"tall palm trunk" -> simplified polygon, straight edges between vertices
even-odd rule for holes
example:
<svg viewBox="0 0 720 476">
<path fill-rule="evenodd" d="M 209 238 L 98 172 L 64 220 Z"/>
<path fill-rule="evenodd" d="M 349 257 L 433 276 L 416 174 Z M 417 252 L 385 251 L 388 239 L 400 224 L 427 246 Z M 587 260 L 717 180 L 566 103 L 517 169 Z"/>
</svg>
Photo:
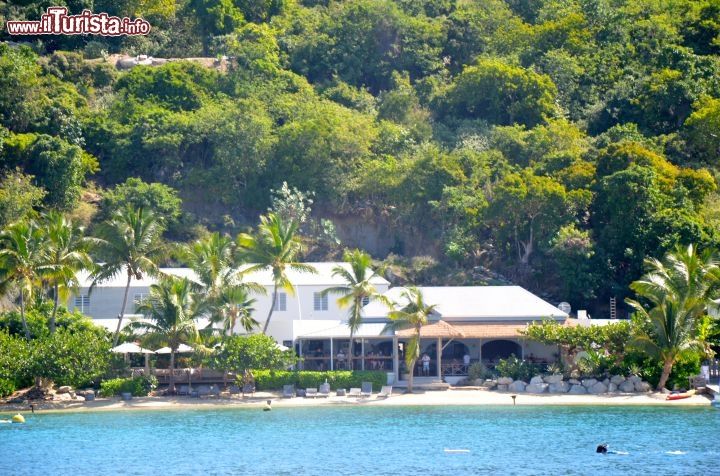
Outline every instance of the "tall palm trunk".
<svg viewBox="0 0 720 476">
<path fill-rule="evenodd" d="M 49 328 L 50 334 L 54 334 L 55 330 L 55 326 L 57 311 L 59 304 L 59 285 L 56 280 L 53 287 L 54 293 L 54 297 L 53 308 L 49 324 Z"/>
<path fill-rule="evenodd" d="M 175 351 L 171 347 L 170 360 L 170 367 L 168 383 L 168 389 L 169 393 L 176 393 L 174 369 L 175 371 Z"/>
<path fill-rule="evenodd" d="M 127 303 L 127 302 L 132 276 L 131 272 L 128 268 L 128 277 L 121 308 L 120 313 L 118 317 L 118 325 L 113 338 L 113 347 L 117 346 L 118 340 Z"/>
<path fill-rule="evenodd" d="M 27 340 L 30 341 L 32 337 L 29 329 L 25 315 L 25 310 L 24 291 L 25 290 L 21 289 L 20 294 L 20 309 L 21 319 L 23 327 Z"/>
<path fill-rule="evenodd" d="M 348 365 L 347 369 L 350 371 L 353 371 L 353 341 L 354 333 L 351 329 L 350 336 L 347 359 Z"/>
<path fill-rule="evenodd" d="M 417 361 L 420 356 L 420 336 L 422 325 L 416 324 L 415 328 L 416 338 L 416 344 L 412 350 L 413 354 L 410 364 L 408 386 L 408 392 L 411 393 L 413 392 L 413 381 L 415 365 Z"/>
<path fill-rule="evenodd" d="M 671 373 L 673 366 L 673 359 L 669 358 L 666 358 L 663 364 L 663 367 L 659 382 L 656 388 L 657 391 L 662 391 L 665 387 Z"/>
<path fill-rule="evenodd" d="M 407 392 L 409 393 L 413 393 L 413 386 L 414 370 L 417 359 L 416 357 L 412 359 L 411 360 L 408 371 L 408 381 Z"/>
<path fill-rule="evenodd" d="M 273 297 L 268 315 L 268 316 L 264 325 L 262 333 L 265 334 L 267 333 L 268 326 L 275 307 L 278 295 L 278 284 L 276 283 L 274 287 L 273 296 Z"/>
</svg>

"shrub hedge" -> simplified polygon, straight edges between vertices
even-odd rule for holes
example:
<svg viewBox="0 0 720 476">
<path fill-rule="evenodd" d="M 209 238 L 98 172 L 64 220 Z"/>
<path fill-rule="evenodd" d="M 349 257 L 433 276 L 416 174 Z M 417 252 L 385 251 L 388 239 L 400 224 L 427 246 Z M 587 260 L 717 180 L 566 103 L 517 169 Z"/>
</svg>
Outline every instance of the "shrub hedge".
<svg viewBox="0 0 720 476">
<path fill-rule="evenodd" d="M 253 373 L 257 390 L 270 391 L 281 391 L 284 385 L 292 384 L 297 388 L 317 388 L 326 381 L 330 384 L 331 390 L 342 389 L 348 389 L 352 387 L 361 387 L 362 382 L 372 382 L 374 391 L 379 391 L 381 387 L 387 383 L 387 373 L 377 371 L 330 371 L 324 372 L 308 371 L 255 370 Z"/>
<path fill-rule="evenodd" d="M 139 376 L 131 378 L 116 378 L 103 381 L 100 385 L 100 395 L 104 397 L 116 396 L 122 393 L 130 393 L 134 396 L 146 396 L 157 387 L 158 383 L 156 376 L 149 376 Z"/>
</svg>

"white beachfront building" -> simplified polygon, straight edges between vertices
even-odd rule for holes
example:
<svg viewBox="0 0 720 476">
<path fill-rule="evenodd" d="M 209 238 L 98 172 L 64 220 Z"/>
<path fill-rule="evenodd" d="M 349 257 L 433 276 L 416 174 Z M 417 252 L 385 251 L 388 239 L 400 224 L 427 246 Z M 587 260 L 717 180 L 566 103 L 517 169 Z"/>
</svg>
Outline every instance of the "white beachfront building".
<svg viewBox="0 0 720 476">
<path fill-rule="evenodd" d="M 418 287 L 426 303 L 436 305 L 435 311 L 421 331 L 421 351 L 428 354 L 431 360 L 429 377 L 449 381 L 458 380 L 467 374 L 468 363 L 482 362 L 489 366 L 511 355 L 540 363 L 547 363 L 557 361 L 557 348 L 523 338 L 518 332 L 531 323 L 548 319 L 564 323 L 569 315 L 520 286 L 488 286 L 448 287 Z M 308 321 L 296 326 L 296 345 L 304 359 L 304 366 L 309 369 L 343 368 L 344 362 L 337 359 L 337 352 L 353 356 L 355 369 L 380 369 L 392 372 L 396 379 L 404 380 L 400 372 L 402 368 L 402 347 L 412 335 L 412 330 L 390 332 L 385 327 L 390 309 L 377 300 L 364 307 L 364 323 L 353 337 L 353 343 L 349 343 L 349 331 L 346 322 L 318 322 Z M 388 290 L 384 295 L 390 301 L 402 306 L 401 294 L 404 288 L 396 287 Z M 422 375 L 421 368 L 415 368 L 415 375 Z"/>
<path fill-rule="evenodd" d="M 568 314 L 519 286 L 448 287 L 419 287 L 427 304 L 436 304 L 435 311 L 421 331 L 421 350 L 431 358 L 430 377 L 451 382 L 467 374 L 466 359 L 491 365 L 513 354 L 520 358 L 540 362 L 556 361 L 557 348 L 525 339 L 517 332 L 531 323 L 549 319 L 565 323 Z M 403 380 L 402 348 L 411 336 L 411 331 L 387 331 L 389 308 L 377 301 L 369 303 L 363 308 L 364 322 L 350 340 L 350 330 L 347 324 L 347 309 L 340 309 L 335 295 L 321 295 L 328 288 L 346 285 L 343 279 L 333 275 L 333 268 L 340 266 L 350 269 L 348 263 L 340 262 L 321 263 L 307 263 L 316 269 L 318 273 L 301 273 L 287 269 L 288 278 L 293 285 L 294 294 L 281 288 L 267 333 L 279 343 L 292 348 L 303 358 L 300 367 L 309 370 L 329 370 L 347 367 L 347 358 L 353 358 L 353 369 L 369 369 L 387 371 L 395 381 Z M 78 309 L 98 323 L 114 331 L 126 284 L 126 275 L 122 274 L 113 279 L 97 284 L 90 293 L 91 281 L 87 273 L 79 273 L 80 288 L 78 295 L 71 298 L 68 304 L 69 309 Z M 267 317 L 272 299 L 273 284 L 271 271 L 267 269 L 245 274 L 242 281 L 259 284 L 265 288 L 266 294 L 255 294 L 252 316 L 263 326 Z M 156 279 L 145 276 L 142 280 L 132 279 L 124 322 L 143 317 L 135 313 L 135 304 L 146 296 Z M 402 287 L 390 288 L 390 283 L 382 277 L 374 277 L 372 281 L 379 292 L 392 302 L 402 307 Z M 190 268 L 161 268 L 163 273 L 193 280 L 196 276 Z M 236 328 L 234 333 L 244 333 L 244 329 Z M 422 369 L 416 368 L 414 372 L 419 376 Z M 338 359 L 339 352 L 345 358 Z"/>
<path fill-rule="evenodd" d="M 296 325 L 295 322 L 330 320 L 337 323 L 346 316 L 347 310 L 339 308 L 336 295 L 322 296 L 322 291 L 328 288 L 342 286 L 347 284 L 341 277 L 333 276 L 333 269 L 339 265 L 351 272 L 349 263 L 342 262 L 320 262 L 318 263 L 304 263 L 316 269 L 318 273 L 301 273 L 288 268 L 286 272 L 289 280 L 293 285 L 294 294 L 284 289 L 279 289 L 277 302 L 268 329 L 268 334 L 274 337 L 278 343 L 291 347 L 297 336 L 294 332 L 295 328 L 302 329 L 303 325 Z M 79 272 L 78 277 L 80 285 L 78 294 L 69 299 L 68 306 L 70 310 L 77 309 L 93 319 L 98 324 L 113 330 L 117 327 L 117 320 L 128 278 L 123 272 L 112 279 L 99 283 L 91 290 L 92 280 L 87 272 Z M 266 321 L 271 304 L 274 284 L 271 271 L 267 269 L 246 274 L 242 277 L 243 282 L 261 284 L 267 293 L 250 295 L 255 299 L 252 315 L 262 326 Z M 143 279 L 131 281 L 124 319 L 141 318 L 135 311 L 136 304 L 149 294 L 150 285 L 157 283 L 157 279 L 144 275 Z M 160 268 L 161 273 L 196 281 L 195 273 L 190 268 Z M 391 283 L 377 275 L 371 281 L 380 293 L 387 291 Z M 246 332 L 238 327 L 234 330 L 237 334 Z"/>
</svg>

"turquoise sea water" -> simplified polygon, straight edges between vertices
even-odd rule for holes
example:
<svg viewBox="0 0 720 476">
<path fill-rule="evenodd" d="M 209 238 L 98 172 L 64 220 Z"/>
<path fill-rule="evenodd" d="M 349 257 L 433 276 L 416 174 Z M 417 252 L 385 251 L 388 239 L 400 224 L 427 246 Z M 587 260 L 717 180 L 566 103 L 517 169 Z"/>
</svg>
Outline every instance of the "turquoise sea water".
<svg viewBox="0 0 720 476">
<path fill-rule="evenodd" d="M 625 407 L 536 407 L 532 406 L 408 407 L 327 406 L 304 408 L 277 408 L 265 413 L 258 408 L 26 414 L 26 424 L 0 424 L 0 475 L 196 475 L 487 475 L 650 475 L 717 474 L 720 470 L 720 410 L 711 408 Z M 596 455 L 596 445 L 604 442 L 628 455 Z M 468 452 L 446 452 L 461 449 Z"/>
</svg>

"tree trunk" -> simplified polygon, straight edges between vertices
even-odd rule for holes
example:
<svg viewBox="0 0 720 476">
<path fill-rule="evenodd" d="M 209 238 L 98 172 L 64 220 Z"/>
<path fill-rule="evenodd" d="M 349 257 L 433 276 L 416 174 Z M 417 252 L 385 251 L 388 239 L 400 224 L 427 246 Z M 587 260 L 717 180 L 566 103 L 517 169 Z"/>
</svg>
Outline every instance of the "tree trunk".
<svg viewBox="0 0 720 476">
<path fill-rule="evenodd" d="M 347 360 L 348 364 L 347 370 L 351 371 L 353 370 L 353 338 L 354 334 L 351 330 L 350 337 Z"/>
<path fill-rule="evenodd" d="M 113 339 L 113 347 L 117 346 L 119 335 L 120 329 L 121 331 L 122 322 L 127 302 L 128 295 L 131 282 L 132 276 L 130 269 L 128 267 L 128 277 L 123 299 L 122 305 L 120 313 L 118 317 L 118 325 L 115 333 Z"/>
<path fill-rule="evenodd" d="M 519 242 L 522 249 L 522 254 L 520 258 L 520 262 L 526 266 L 529 262 L 530 257 L 533 251 L 533 245 L 532 241 L 525 242 L 521 241 Z"/>
<path fill-rule="evenodd" d="M 660 379 L 656 388 L 657 391 L 661 391 L 664 389 L 673 367 L 674 361 L 670 359 L 666 359 L 664 363 Z"/>
<path fill-rule="evenodd" d="M 174 373 L 175 365 L 175 350 L 171 348 L 170 361 L 170 368 L 168 384 L 168 392 L 172 394 L 176 393 Z"/>
<path fill-rule="evenodd" d="M 53 308 L 49 324 L 49 330 L 52 335 L 55 331 L 55 326 L 57 311 L 59 303 L 59 286 L 57 282 L 55 282 L 54 287 L 54 299 Z"/>
<path fill-rule="evenodd" d="M 32 338 L 25 316 L 24 290 L 21 287 L 20 294 L 20 303 L 21 319 L 23 327 L 27 339 L 29 342 Z"/>
<path fill-rule="evenodd" d="M 271 303 L 270 310 L 263 329 L 263 334 L 266 334 L 272 314 L 273 314 L 274 308 L 276 304 L 278 293 L 278 289 L 277 282 L 274 287 L 273 296 L 272 302 Z"/>
<path fill-rule="evenodd" d="M 409 367 L 408 380 L 407 393 L 413 393 L 413 384 L 414 370 L 417 359 L 418 358 L 414 358 L 411 360 L 411 364 Z"/>
</svg>

